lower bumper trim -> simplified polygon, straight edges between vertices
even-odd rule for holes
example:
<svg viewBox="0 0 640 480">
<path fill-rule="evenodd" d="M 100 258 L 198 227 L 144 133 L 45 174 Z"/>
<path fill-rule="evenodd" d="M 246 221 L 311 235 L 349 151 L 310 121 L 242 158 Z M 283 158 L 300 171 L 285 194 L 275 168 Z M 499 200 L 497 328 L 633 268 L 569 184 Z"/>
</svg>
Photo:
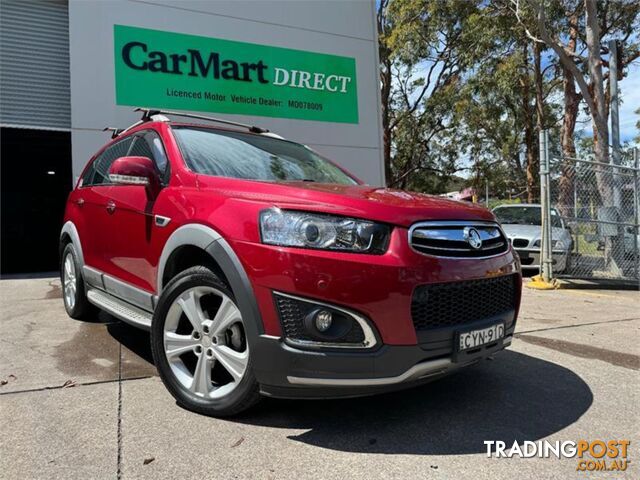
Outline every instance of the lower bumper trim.
<svg viewBox="0 0 640 480">
<path fill-rule="evenodd" d="M 442 374 L 454 370 L 468 366 L 478 362 L 480 358 L 475 359 L 465 363 L 453 363 L 450 358 L 442 358 L 418 363 L 400 375 L 390 377 L 374 378 L 315 378 L 309 377 L 287 376 L 289 384 L 311 387 L 367 387 L 386 386 L 419 380 L 428 377 Z M 510 335 L 504 338 L 501 349 L 510 345 L 513 337 Z"/>
<path fill-rule="evenodd" d="M 447 358 L 443 359 L 431 360 L 416 365 L 400 375 L 392 377 L 357 379 L 358 378 L 350 379 L 316 378 L 287 376 L 289 383 L 297 385 L 314 386 L 358 387 L 367 386 L 379 386 L 390 385 L 418 379 L 427 376 L 443 373 L 454 366 L 450 359 Z"/>
</svg>

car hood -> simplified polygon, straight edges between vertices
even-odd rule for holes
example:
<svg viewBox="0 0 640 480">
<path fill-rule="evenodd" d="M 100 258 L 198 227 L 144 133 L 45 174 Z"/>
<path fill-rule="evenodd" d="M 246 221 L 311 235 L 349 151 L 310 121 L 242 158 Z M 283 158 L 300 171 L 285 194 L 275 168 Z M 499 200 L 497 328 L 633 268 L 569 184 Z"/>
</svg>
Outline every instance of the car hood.
<svg viewBox="0 0 640 480">
<path fill-rule="evenodd" d="M 297 182 L 266 182 L 231 179 L 198 175 L 198 186 L 202 189 L 211 189 L 230 197 L 259 202 L 285 209 L 298 209 L 350 216 L 403 226 L 409 226 L 417 221 L 438 220 L 495 221 L 495 217 L 489 210 L 476 204 L 458 201 L 436 196 L 393 189 L 359 185 L 343 185 L 296 181 Z"/>
<path fill-rule="evenodd" d="M 534 241 L 541 238 L 541 226 L 535 225 L 505 224 L 501 224 L 502 227 L 508 238 L 522 238 Z M 561 239 L 565 232 L 562 228 L 554 227 L 552 229 L 552 239 L 557 240 Z"/>
</svg>

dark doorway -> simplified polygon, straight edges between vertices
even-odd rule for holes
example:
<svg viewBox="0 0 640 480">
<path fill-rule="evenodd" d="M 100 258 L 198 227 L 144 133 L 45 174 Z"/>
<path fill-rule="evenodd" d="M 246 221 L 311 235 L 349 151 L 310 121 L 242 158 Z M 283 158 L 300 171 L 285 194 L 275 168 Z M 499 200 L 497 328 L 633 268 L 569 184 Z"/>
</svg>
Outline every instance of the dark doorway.
<svg viewBox="0 0 640 480">
<path fill-rule="evenodd" d="M 28 273 L 58 270 L 58 240 L 63 218 L 66 199 L 72 187 L 71 132 L 0 128 L 1 226 L 0 274 Z"/>
</svg>

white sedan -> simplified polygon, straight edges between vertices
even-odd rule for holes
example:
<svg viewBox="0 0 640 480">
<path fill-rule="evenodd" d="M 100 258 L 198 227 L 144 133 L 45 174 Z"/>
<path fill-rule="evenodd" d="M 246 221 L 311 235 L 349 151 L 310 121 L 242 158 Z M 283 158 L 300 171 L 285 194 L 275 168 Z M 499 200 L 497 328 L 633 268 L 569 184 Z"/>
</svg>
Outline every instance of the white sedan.
<svg viewBox="0 0 640 480">
<path fill-rule="evenodd" d="M 493 211 L 514 248 L 519 255 L 523 269 L 539 269 L 542 231 L 541 224 L 541 204 L 514 204 L 496 207 Z M 570 229 L 564 223 L 557 210 L 552 208 L 551 213 L 552 235 L 552 252 L 553 268 L 556 273 L 564 272 L 569 265 L 573 242 Z"/>
</svg>

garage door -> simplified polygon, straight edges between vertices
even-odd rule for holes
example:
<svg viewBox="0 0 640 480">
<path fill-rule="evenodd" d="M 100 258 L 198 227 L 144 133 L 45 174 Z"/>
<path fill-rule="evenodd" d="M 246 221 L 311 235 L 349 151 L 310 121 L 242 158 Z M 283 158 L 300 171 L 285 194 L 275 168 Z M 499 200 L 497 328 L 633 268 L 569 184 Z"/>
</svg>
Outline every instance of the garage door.
<svg viewBox="0 0 640 480">
<path fill-rule="evenodd" d="M 48 0 L 2 0 L 0 19 L 0 124 L 4 127 L 30 128 L 54 130 L 70 130 L 69 41 L 68 14 L 68 5 L 66 1 Z"/>
</svg>

